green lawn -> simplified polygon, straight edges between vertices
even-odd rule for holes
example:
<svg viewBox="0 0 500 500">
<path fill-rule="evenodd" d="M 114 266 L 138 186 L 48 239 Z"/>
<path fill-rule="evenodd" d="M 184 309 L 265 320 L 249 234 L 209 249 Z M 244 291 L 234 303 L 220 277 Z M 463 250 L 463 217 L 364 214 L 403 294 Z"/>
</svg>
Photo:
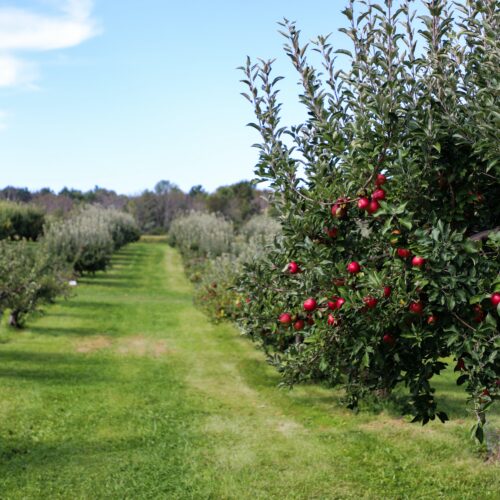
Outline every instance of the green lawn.
<svg viewBox="0 0 500 500">
<path fill-rule="evenodd" d="M 453 421 L 445 425 L 434 423 L 423 428 L 391 415 L 363 412 L 355 417 L 341 406 L 336 395 L 316 385 L 288 391 L 277 389 L 278 376 L 255 348 L 230 325 L 212 325 L 192 304 L 191 289 L 183 274 L 179 255 L 162 242 L 132 244 L 115 255 L 113 270 L 82 280 L 73 298 L 49 308 L 45 316 L 31 320 L 25 331 L 15 333 L 3 326 L 0 331 L 0 499 L 203 498 L 259 499 L 312 498 L 437 499 L 441 498 L 472 499 L 500 498 L 500 465 L 486 464 L 467 437 L 471 422 L 463 409 L 464 398 L 454 385 L 449 372 L 438 383 Z"/>
</svg>

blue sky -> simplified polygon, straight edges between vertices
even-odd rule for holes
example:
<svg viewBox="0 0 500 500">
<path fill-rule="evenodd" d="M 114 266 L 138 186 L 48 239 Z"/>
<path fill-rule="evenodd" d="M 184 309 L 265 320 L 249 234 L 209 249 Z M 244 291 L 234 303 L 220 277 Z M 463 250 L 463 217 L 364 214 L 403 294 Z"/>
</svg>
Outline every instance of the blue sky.
<svg viewBox="0 0 500 500">
<path fill-rule="evenodd" d="M 244 63 L 246 56 L 279 58 L 276 69 L 288 79 L 283 83 L 286 121 L 296 122 L 302 120 L 303 112 L 294 96 L 297 92 L 296 79 L 282 50 L 283 39 L 277 32 L 276 22 L 284 17 L 297 21 L 305 39 L 335 31 L 333 40 L 345 47 L 346 39 L 336 31 L 345 21 L 340 13 L 346 2 L 342 0 L 277 0 L 267 1 L 193 0 L 182 2 L 162 0 L 5 0 L 0 3 L 0 186 L 13 185 L 37 189 L 47 186 L 59 191 L 63 186 L 89 189 L 97 185 L 124 193 L 137 193 L 153 186 L 158 180 L 168 179 L 186 190 L 199 183 L 209 190 L 243 179 L 252 179 L 257 153 L 250 145 L 258 140 L 258 132 L 244 125 L 253 119 L 250 105 L 239 95 L 243 88 L 236 67 Z"/>
</svg>

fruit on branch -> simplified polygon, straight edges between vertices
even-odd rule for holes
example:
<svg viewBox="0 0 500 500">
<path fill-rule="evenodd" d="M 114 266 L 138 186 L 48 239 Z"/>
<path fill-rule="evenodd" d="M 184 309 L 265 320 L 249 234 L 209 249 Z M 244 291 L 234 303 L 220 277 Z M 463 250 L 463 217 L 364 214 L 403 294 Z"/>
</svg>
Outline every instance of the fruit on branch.
<svg viewBox="0 0 500 500">
<path fill-rule="evenodd" d="M 351 274 L 356 274 L 360 272 L 361 268 L 361 267 L 358 262 L 354 261 L 352 262 L 350 262 L 347 266 L 347 271 Z"/>
<path fill-rule="evenodd" d="M 409 306 L 409 309 L 411 313 L 421 315 L 423 311 L 423 305 L 421 302 L 417 302 L 413 301 L 415 302 L 411 302 Z"/>
<path fill-rule="evenodd" d="M 421 267 L 425 264 L 426 260 L 426 259 L 420 256 L 414 256 L 411 262 L 413 267 Z"/>
<path fill-rule="evenodd" d="M 281 324 L 288 325 L 292 322 L 292 317 L 290 313 L 282 313 L 279 317 L 279 321 Z"/>
<path fill-rule="evenodd" d="M 336 301 L 336 309 L 341 309 L 341 308 L 345 302 L 345 299 L 343 298 L 338 298 Z"/>
<path fill-rule="evenodd" d="M 335 317 L 330 313 L 328 316 L 327 320 L 327 324 L 330 326 L 334 326 L 335 325 L 337 321 Z"/>
<path fill-rule="evenodd" d="M 294 261 L 291 261 L 288 265 L 288 270 L 290 274 L 296 274 L 300 272 L 300 268 L 298 264 Z"/>
<path fill-rule="evenodd" d="M 378 174 L 375 181 L 376 186 L 380 186 L 386 183 L 386 176 L 383 174 Z"/>
<path fill-rule="evenodd" d="M 395 344 L 395 339 L 391 334 L 387 333 L 385 335 L 384 333 L 383 339 L 382 339 L 384 343 L 391 346 Z"/>
<path fill-rule="evenodd" d="M 327 302 L 327 307 L 331 310 L 335 310 L 337 308 L 336 303 L 337 305 L 337 301 L 336 300 L 332 300 Z"/>
<path fill-rule="evenodd" d="M 315 299 L 313 298 L 309 298 L 304 301 L 303 306 L 304 310 L 310 312 L 314 311 L 317 307 L 317 303 Z"/>
<path fill-rule="evenodd" d="M 386 196 L 386 194 L 384 190 L 380 188 L 374 191 L 372 195 L 372 200 L 384 200 Z"/>
<path fill-rule="evenodd" d="M 338 228 L 335 227 L 331 228 L 325 227 L 325 233 L 331 238 L 336 238 L 338 234 Z"/>
<path fill-rule="evenodd" d="M 457 371 L 463 371 L 465 368 L 465 363 L 463 358 L 459 358 L 457 361 L 457 363 L 454 369 L 455 373 Z"/>
<path fill-rule="evenodd" d="M 391 296 L 392 292 L 392 288 L 389 286 L 385 286 L 383 289 L 383 294 L 385 298 L 389 298 Z"/>
<path fill-rule="evenodd" d="M 367 210 L 368 206 L 369 208 L 370 201 L 369 199 L 365 197 L 360 197 L 362 198 L 359 198 L 357 205 L 360 210 Z"/>
<path fill-rule="evenodd" d="M 369 204 L 367 210 L 367 211 L 369 214 L 373 214 L 379 210 L 380 206 L 377 200 L 373 199 L 372 199 Z"/>
<path fill-rule="evenodd" d="M 432 314 L 427 319 L 427 323 L 428 325 L 432 325 L 436 323 L 437 321 L 437 316 L 436 316 Z"/>
<path fill-rule="evenodd" d="M 371 309 L 375 308 L 378 302 L 379 301 L 375 298 L 370 296 L 363 298 L 363 302 L 364 302 L 367 308 Z"/>
<path fill-rule="evenodd" d="M 304 320 L 300 319 L 299 319 L 294 323 L 293 328 L 297 331 L 301 330 L 304 328 L 305 324 Z"/>
<path fill-rule="evenodd" d="M 405 259 L 409 258 L 411 255 L 411 254 L 410 250 L 403 248 L 398 248 L 397 250 L 397 254 L 400 258 Z"/>
<path fill-rule="evenodd" d="M 491 295 L 490 300 L 493 306 L 496 307 L 500 304 L 500 293 L 496 292 Z"/>
</svg>

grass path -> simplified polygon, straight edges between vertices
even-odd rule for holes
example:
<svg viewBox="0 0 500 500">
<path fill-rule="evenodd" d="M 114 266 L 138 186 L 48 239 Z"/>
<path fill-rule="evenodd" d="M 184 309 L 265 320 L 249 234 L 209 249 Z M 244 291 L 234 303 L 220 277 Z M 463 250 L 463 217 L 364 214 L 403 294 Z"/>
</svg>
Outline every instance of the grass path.
<svg viewBox="0 0 500 500">
<path fill-rule="evenodd" d="M 483 463 L 466 437 L 470 423 L 461 412 L 461 400 L 448 374 L 439 384 L 454 422 L 419 428 L 389 415 L 364 413 L 355 416 L 343 409 L 333 393 L 316 386 L 298 388 L 291 392 L 277 389 L 278 378 L 259 352 L 230 325 L 212 325 L 192 304 L 190 284 L 185 280 L 178 254 L 161 243 L 137 243 L 117 253 L 112 271 L 82 280 L 74 297 L 50 308 L 45 316 L 32 321 L 24 332 L 11 332 L 4 326 L 0 331 L 0 499 L 205 498 L 221 499 L 348 498 L 500 499 L 500 466 Z"/>
</svg>

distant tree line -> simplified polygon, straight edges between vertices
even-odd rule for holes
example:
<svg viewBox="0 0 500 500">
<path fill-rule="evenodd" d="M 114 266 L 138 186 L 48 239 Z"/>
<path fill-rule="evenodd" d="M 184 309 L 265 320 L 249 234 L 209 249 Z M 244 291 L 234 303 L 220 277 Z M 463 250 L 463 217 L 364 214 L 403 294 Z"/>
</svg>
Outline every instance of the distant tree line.
<svg viewBox="0 0 500 500">
<path fill-rule="evenodd" d="M 184 192 L 175 184 L 167 180 L 161 180 L 153 188 L 136 195 L 124 195 L 96 186 L 93 190 L 86 191 L 64 188 L 57 193 L 47 187 L 34 192 L 24 188 L 8 186 L 0 190 L 0 199 L 18 204 L 28 204 L 52 217 L 66 217 L 80 205 L 95 204 L 105 208 L 112 208 L 128 212 L 135 218 L 142 233 L 157 234 L 167 233 L 172 221 L 181 214 L 193 211 L 205 211 L 219 214 L 230 220 L 238 227 L 255 215 L 264 212 L 268 205 L 266 191 L 258 190 L 250 181 L 242 181 L 231 185 L 219 187 L 212 193 L 208 193 L 201 185 L 193 186 L 188 192 Z M 17 236 L 37 239 L 34 237 L 13 233 Z M 0 217 L 3 210 L 0 205 Z M 3 237 L 12 237 L 11 233 Z"/>
</svg>

